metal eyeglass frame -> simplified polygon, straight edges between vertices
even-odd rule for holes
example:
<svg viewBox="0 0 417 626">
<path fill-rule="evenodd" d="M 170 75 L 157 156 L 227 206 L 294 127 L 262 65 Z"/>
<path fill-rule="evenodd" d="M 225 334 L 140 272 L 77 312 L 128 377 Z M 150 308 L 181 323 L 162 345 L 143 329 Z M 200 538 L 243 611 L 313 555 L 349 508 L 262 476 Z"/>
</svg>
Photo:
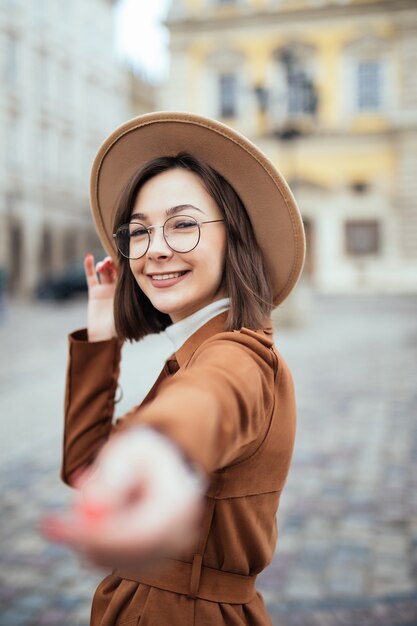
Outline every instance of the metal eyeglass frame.
<svg viewBox="0 0 417 626">
<path fill-rule="evenodd" d="M 116 232 L 112 234 L 113 237 L 116 241 L 116 247 L 122 256 L 130 260 L 137 260 L 145 256 L 149 249 L 151 241 L 150 229 L 162 228 L 164 239 L 169 248 L 175 252 L 186 254 L 196 248 L 200 240 L 201 234 L 201 230 L 200 226 L 203 224 L 221 222 L 226 221 L 223 219 L 205 221 L 197 221 L 194 217 L 187 215 L 180 214 L 178 215 L 169 217 L 162 225 L 155 225 L 145 226 L 143 223 L 134 221 L 119 226 Z M 198 227 L 198 238 L 196 244 L 191 248 L 185 252 L 176 250 L 169 243 L 165 234 L 165 224 L 175 217 L 183 217 L 194 221 Z M 133 257 L 127 256 L 121 251 L 117 245 L 117 233 L 123 228 L 125 228 L 132 224 L 135 224 L 143 227 L 147 232 L 148 236 L 148 244 L 144 253 L 138 257 Z"/>
</svg>

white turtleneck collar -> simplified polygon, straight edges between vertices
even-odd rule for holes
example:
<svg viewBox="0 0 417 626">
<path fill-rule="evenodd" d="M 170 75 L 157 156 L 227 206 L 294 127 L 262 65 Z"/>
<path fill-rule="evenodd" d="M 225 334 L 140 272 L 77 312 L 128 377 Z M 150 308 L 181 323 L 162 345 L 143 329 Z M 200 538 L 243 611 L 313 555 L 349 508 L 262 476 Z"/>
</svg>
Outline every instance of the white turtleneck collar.
<svg viewBox="0 0 417 626">
<path fill-rule="evenodd" d="M 164 332 L 171 342 L 173 344 L 174 352 L 178 350 L 193 333 L 212 318 L 227 310 L 230 306 L 230 298 L 226 297 L 215 301 L 204 307 L 187 317 L 167 327 Z"/>
</svg>

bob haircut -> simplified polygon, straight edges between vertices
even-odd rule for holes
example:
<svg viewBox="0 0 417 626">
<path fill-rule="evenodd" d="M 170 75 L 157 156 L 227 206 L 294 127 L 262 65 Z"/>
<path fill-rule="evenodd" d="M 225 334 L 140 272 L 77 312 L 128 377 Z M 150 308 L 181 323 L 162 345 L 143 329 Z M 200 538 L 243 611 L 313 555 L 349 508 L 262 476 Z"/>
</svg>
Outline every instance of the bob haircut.
<svg viewBox="0 0 417 626">
<path fill-rule="evenodd" d="M 113 225 L 113 233 L 120 226 L 128 222 L 139 190 L 148 180 L 170 169 L 181 168 L 191 171 L 199 176 L 207 191 L 217 204 L 225 220 L 227 238 L 224 269 L 221 284 L 230 300 L 230 307 L 224 330 L 238 330 L 243 326 L 253 329 L 261 328 L 270 316 L 272 308 L 272 286 L 260 248 L 256 241 L 252 226 L 247 213 L 238 195 L 229 183 L 214 169 L 198 157 L 188 152 L 181 152 L 174 156 L 161 156 L 148 161 L 135 172 L 121 194 Z M 122 340 L 136 341 L 151 333 L 159 333 L 172 323 L 169 315 L 157 310 L 139 287 L 130 269 L 129 261 L 118 252 L 119 268 L 119 275 L 116 287 L 114 303 L 115 326 L 118 337 Z"/>
</svg>

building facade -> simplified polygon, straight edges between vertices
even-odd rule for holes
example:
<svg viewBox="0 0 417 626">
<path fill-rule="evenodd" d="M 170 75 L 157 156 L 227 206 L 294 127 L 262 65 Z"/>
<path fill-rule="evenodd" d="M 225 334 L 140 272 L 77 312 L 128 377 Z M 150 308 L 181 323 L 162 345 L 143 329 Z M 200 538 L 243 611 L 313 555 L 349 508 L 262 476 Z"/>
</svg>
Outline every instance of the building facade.
<svg viewBox="0 0 417 626">
<path fill-rule="evenodd" d="M 113 128 L 132 116 L 131 102 L 132 76 L 116 61 L 113 43 L 114 16 L 112 0 L 31 0 L 0 0 L 0 241 L 0 267 L 6 274 L 10 292 L 18 294 L 31 294 L 40 279 L 59 272 L 84 256 L 87 251 L 101 251 L 89 210 L 89 174 L 93 158 L 99 146 Z"/>
<path fill-rule="evenodd" d="M 160 95 L 160 108 L 190 111 L 217 118 L 238 129 L 263 148 L 289 182 L 303 214 L 307 238 L 307 258 L 303 276 L 321 292 L 417 292 L 417 284 L 417 5 L 410 0 L 173 0 L 166 22 L 170 33 L 171 66 L 169 79 Z"/>
</svg>

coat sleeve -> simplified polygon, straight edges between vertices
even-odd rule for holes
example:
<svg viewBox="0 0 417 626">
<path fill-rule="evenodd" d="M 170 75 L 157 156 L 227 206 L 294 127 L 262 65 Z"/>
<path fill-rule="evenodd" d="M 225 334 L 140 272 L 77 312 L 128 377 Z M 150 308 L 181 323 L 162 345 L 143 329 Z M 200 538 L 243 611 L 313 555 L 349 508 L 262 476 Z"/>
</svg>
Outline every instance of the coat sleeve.
<svg viewBox="0 0 417 626">
<path fill-rule="evenodd" d="M 197 464 L 208 473 L 225 466 L 236 460 L 258 441 L 268 425 L 274 401 L 275 358 L 270 349 L 258 341 L 237 332 L 223 333 L 201 345 L 194 354 L 188 365 L 162 383 L 154 400 L 117 421 L 115 426 L 118 430 L 141 424 L 149 425 L 172 439 L 190 461 Z"/>
<path fill-rule="evenodd" d="M 61 479 L 69 485 L 72 472 L 92 462 L 109 436 L 112 429 L 112 420 L 114 411 L 115 397 L 119 374 L 122 343 L 117 339 L 98 342 L 88 342 L 87 332 L 84 328 L 69 335 L 69 355 L 67 369 L 65 397 L 64 419 L 63 456 L 61 468 Z"/>
</svg>

